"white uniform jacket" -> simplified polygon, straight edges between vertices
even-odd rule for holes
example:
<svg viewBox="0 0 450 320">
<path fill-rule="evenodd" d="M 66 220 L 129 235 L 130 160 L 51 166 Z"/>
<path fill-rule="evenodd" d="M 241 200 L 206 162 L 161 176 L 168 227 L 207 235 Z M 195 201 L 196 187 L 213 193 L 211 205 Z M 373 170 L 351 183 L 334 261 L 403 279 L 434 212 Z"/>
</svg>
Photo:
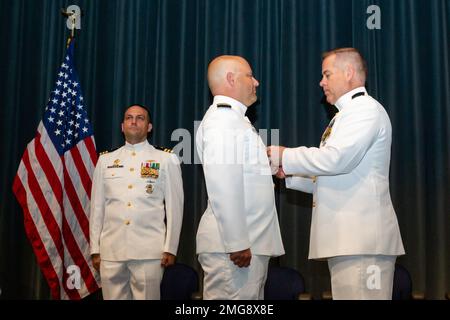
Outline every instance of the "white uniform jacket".
<svg viewBox="0 0 450 320">
<path fill-rule="evenodd" d="M 330 124 L 331 132 L 326 140 L 322 140 L 320 148 L 312 148 L 302 147 L 285 149 L 282 161 L 284 172 L 288 175 L 295 175 L 286 179 L 286 187 L 313 194 L 313 208 L 310 239 L 309 259 L 317 259 L 343 255 L 360 255 L 367 254 L 398 255 L 405 254 L 396 216 L 390 197 L 389 186 L 389 172 L 391 148 L 391 125 L 389 117 L 382 105 L 368 95 L 364 87 L 360 87 L 349 92 L 338 99 L 335 106 L 340 110 Z"/>
<path fill-rule="evenodd" d="M 274 187 L 268 159 L 266 153 L 266 147 L 245 114 L 247 108 L 239 102 L 231 98 L 223 96 L 215 96 L 214 101 L 206 113 L 198 129 L 196 137 L 196 144 L 198 153 L 202 162 L 208 196 L 208 206 L 201 219 L 197 234 L 197 253 L 230 253 L 250 248 L 253 254 L 259 255 L 276 256 L 284 254 L 274 197 Z"/>
<path fill-rule="evenodd" d="M 179 161 L 176 155 L 156 149 L 146 141 L 138 144 L 132 145 L 128 143 L 117 150 L 100 156 L 94 174 L 91 197 L 90 236 L 91 254 L 100 253 L 103 260 L 114 261 L 122 261 L 138 259 L 160 259 L 164 251 L 176 255 L 178 246 L 183 214 L 183 186 Z"/>
</svg>

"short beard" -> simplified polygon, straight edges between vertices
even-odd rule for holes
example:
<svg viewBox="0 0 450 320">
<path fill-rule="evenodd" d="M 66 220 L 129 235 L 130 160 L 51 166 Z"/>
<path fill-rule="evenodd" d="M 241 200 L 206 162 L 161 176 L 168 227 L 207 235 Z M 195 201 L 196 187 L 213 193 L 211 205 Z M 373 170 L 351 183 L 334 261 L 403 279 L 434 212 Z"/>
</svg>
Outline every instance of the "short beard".
<svg viewBox="0 0 450 320">
<path fill-rule="evenodd" d="M 142 137 L 142 136 L 129 135 L 124 134 L 127 142 L 134 145 L 135 144 L 143 142 L 147 139 L 147 135 Z"/>
</svg>

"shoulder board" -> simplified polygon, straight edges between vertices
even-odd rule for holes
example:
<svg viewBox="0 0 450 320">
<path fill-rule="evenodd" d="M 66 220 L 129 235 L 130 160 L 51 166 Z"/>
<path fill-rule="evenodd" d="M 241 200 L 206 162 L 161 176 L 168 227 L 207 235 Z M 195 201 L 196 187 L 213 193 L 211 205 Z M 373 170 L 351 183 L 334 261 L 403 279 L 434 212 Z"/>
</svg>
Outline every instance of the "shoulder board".
<svg viewBox="0 0 450 320">
<path fill-rule="evenodd" d="M 217 104 L 217 108 L 230 108 L 232 107 L 228 104 Z"/>
<path fill-rule="evenodd" d="M 157 149 L 165 152 L 172 153 L 173 153 L 173 150 L 171 148 L 167 148 L 159 146 L 154 146 L 156 150 Z"/>
</svg>

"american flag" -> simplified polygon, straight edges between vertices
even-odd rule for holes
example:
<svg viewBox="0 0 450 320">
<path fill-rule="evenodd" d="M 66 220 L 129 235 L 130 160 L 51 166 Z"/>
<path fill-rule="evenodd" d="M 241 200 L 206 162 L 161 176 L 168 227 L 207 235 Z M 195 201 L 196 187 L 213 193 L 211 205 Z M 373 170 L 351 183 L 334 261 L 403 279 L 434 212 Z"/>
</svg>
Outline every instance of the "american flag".
<svg viewBox="0 0 450 320">
<path fill-rule="evenodd" d="M 74 41 L 70 41 L 64 60 L 59 70 L 55 87 L 46 106 L 42 121 L 38 125 L 36 136 L 28 145 L 22 157 L 13 185 L 13 191 L 23 210 L 25 229 L 34 251 L 41 269 L 49 285 L 53 299 L 80 299 L 99 289 L 98 276 L 92 266 L 89 249 L 89 223 L 91 183 L 97 157 L 92 127 L 88 119 L 83 97 L 74 65 L 73 53 L 74 49 Z"/>
</svg>

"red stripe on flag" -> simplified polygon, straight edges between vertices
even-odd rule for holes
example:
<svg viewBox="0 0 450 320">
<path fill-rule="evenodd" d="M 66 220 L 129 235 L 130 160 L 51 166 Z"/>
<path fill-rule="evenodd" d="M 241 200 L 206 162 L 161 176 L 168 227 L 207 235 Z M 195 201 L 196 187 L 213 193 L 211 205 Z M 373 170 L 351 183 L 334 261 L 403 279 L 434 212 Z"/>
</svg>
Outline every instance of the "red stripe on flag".
<svg viewBox="0 0 450 320">
<path fill-rule="evenodd" d="M 54 88 L 46 105 L 44 116 L 38 127 L 38 132 L 25 151 L 13 187 L 24 212 L 26 229 L 44 273 L 55 299 L 64 298 L 79 299 L 99 288 L 91 262 L 89 251 L 89 212 L 85 212 L 89 207 L 93 171 L 97 162 L 97 157 L 92 128 L 89 122 L 83 101 L 81 89 L 73 62 L 73 52 L 74 46 L 72 41 L 66 52 L 63 63 L 60 68 Z M 65 268 L 77 264 L 81 274 L 76 274 Z M 82 278 L 84 282 L 80 288 L 68 290 Z M 69 156 L 70 165 L 66 168 L 65 155 Z M 72 276 L 82 276 L 78 279 Z M 65 152 L 71 151 L 70 156 Z M 79 137 L 85 139 L 80 142 Z M 70 279 L 67 272 L 71 272 Z M 71 283 L 67 280 L 76 281 Z"/>
<path fill-rule="evenodd" d="M 79 199 L 74 186 L 67 170 L 65 164 L 63 170 L 64 182 L 65 190 L 67 194 L 67 197 L 70 203 L 74 213 L 83 232 L 85 237 L 86 241 L 89 242 L 89 220 Z"/>
<path fill-rule="evenodd" d="M 97 162 L 98 158 L 95 146 L 93 139 L 93 135 L 89 137 L 84 139 L 84 141 L 86 145 L 86 147 L 90 155 L 92 161 L 94 165 L 95 166 Z M 88 193 L 90 199 L 90 189 Z"/>
<path fill-rule="evenodd" d="M 76 241 L 68 223 L 65 210 L 64 211 L 62 219 L 63 225 L 63 235 L 66 247 L 73 260 L 74 264 L 80 267 L 80 271 L 89 292 L 93 292 L 99 288 Z M 85 242 L 87 247 L 89 244 L 89 222 L 87 218 L 71 180 L 65 167 L 63 165 L 64 179 L 64 185 L 76 217 L 86 239 L 80 239 L 80 242 Z M 56 178 L 58 176 L 52 165 L 52 163 L 48 157 L 42 145 L 40 143 L 36 145 L 39 150 L 39 159 L 41 166 L 45 173 L 53 189 L 61 190 L 58 199 L 61 209 L 63 208 L 62 191 L 60 180 Z M 64 282 L 64 288 L 66 292 L 70 293 L 71 299 L 80 299 L 73 293 L 77 290 L 67 288 L 65 280 Z M 88 174 L 86 170 L 85 172 L 86 176 Z M 67 278 L 67 274 L 65 274 L 65 279 Z"/>
<path fill-rule="evenodd" d="M 33 250 L 37 258 L 38 263 L 50 288 L 53 299 L 60 299 L 60 285 L 58 276 L 54 269 L 44 244 L 36 227 L 29 211 L 27 201 L 26 191 L 18 175 L 16 175 L 13 184 L 13 191 L 23 210 L 24 216 L 24 224 L 26 233 L 29 240 L 32 245 Z"/>
<path fill-rule="evenodd" d="M 55 170 L 54 165 L 53 167 L 53 162 L 61 160 L 57 159 L 54 159 L 51 161 L 46 151 L 41 143 L 41 136 L 38 132 L 34 141 L 36 158 L 37 158 L 42 169 L 52 189 L 54 194 L 54 198 L 56 199 L 59 204 L 62 212 L 63 208 L 63 189 L 59 175 Z"/>
<path fill-rule="evenodd" d="M 79 247 L 71 230 L 66 216 L 64 214 L 63 219 L 63 234 L 66 245 L 75 265 L 77 265 L 80 269 L 81 275 L 85 283 L 87 288 L 91 293 L 95 291 L 99 288 L 95 279 L 84 256 Z M 73 290 L 67 289 L 70 293 L 71 290 L 78 293 L 74 288 Z"/>
<path fill-rule="evenodd" d="M 63 190 L 60 179 L 57 177 L 61 176 L 55 171 L 55 169 L 52 164 L 56 161 L 61 161 L 61 167 L 62 165 L 62 158 L 54 159 L 52 162 L 43 146 L 40 139 L 35 139 L 35 148 L 36 156 L 43 171 L 54 193 L 54 199 L 56 199 L 60 206 L 61 218 L 63 224 L 65 220 L 65 212 L 63 202 Z M 68 276 L 66 272 L 66 267 L 67 261 L 64 261 L 63 264 L 64 268 L 63 273 L 63 283 L 64 289 L 68 294 L 71 299 L 80 299 L 79 293 L 73 290 L 68 288 L 66 283 Z M 68 231 L 64 229 L 64 225 L 63 226 L 62 234 L 65 242 L 67 237 L 67 232 L 72 233 L 70 229 Z M 79 265 L 73 258 L 71 253 L 72 249 L 65 243 L 67 249 L 75 264 Z M 37 137 L 42 137 L 39 133 Z"/>
<path fill-rule="evenodd" d="M 83 186 L 85 190 L 87 195 L 90 195 L 91 189 L 91 184 L 92 182 L 89 175 L 78 148 L 74 147 L 74 148 L 70 149 L 70 154 L 72 155 L 73 161 L 76 167 Z"/>
<path fill-rule="evenodd" d="M 41 214 L 43 220 L 46 226 L 50 236 L 53 240 L 53 243 L 61 259 L 61 264 L 63 268 L 62 273 L 62 282 L 64 287 L 67 279 L 67 273 L 65 272 L 64 255 L 64 249 L 60 230 L 51 210 L 48 205 L 37 180 L 32 169 L 29 157 L 28 149 L 26 149 L 22 159 L 24 165 L 27 171 L 28 185 L 32 195 L 39 210 L 38 214 Z M 71 299 L 80 299 L 78 292 L 68 291 L 66 287 L 64 289 Z M 60 300 L 60 285 L 58 280 L 58 288 L 57 292 L 51 285 L 52 295 L 54 298 L 57 294 Z M 50 259 L 48 263 L 52 263 Z"/>
<path fill-rule="evenodd" d="M 59 228 L 58 224 L 54 217 L 52 212 L 47 203 L 45 197 L 42 193 L 41 189 L 32 169 L 29 157 L 28 148 L 24 154 L 22 160 L 24 164 L 28 174 L 28 182 L 29 188 L 37 206 L 39 209 L 40 213 L 50 235 L 54 242 L 56 248 L 60 257 L 64 262 L 64 250 L 61 236 L 61 232 Z"/>
</svg>

